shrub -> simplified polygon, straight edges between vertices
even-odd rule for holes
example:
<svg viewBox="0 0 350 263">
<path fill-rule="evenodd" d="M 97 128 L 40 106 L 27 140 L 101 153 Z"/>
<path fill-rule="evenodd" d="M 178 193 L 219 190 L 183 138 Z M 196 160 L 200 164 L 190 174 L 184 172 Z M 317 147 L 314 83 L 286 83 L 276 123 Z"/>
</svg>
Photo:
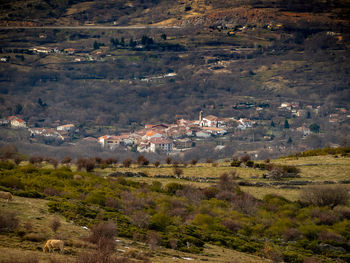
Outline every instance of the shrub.
<svg viewBox="0 0 350 263">
<path fill-rule="evenodd" d="M 128 158 L 123 161 L 123 166 L 127 168 L 131 166 L 132 162 L 132 159 Z"/>
<path fill-rule="evenodd" d="M 222 225 L 224 226 L 231 231 L 232 231 L 236 232 L 242 228 L 242 226 L 240 222 L 232 219 L 225 219 L 222 221 Z"/>
<path fill-rule="evenodd" d="M 160 163 L 159 161 L 156 161 L 155 160 L 154 165 L 156 168 L 159 167 Z"/>
<path fill-rule="evenodd" d="M 284 240 L 287 241 L 291 241 L 299 239 L 301 236 L 301 234 L 299 230 L 295 228 L 289 228 L 285 230 L 282 235 Z"/>
<path fill-rule="evenodd" d="M 87 159 L 84 164 L 84 166 L 87 172 L 90 172 L 94 170 L 96 162 L 95 164 L 95 160 L 90 158 L 91 159 Z"/>
<path fill-rule="evenodd" d="M 166 214 L 161 212 L 157 212 L 159 213 L 154 214 L 151 219 L 149 228 L 153 230 L 160 231 L 164 231 L 166 227 L 172 223 L 171 217 L 170 217 Z"/>
<path fill-rule="evenodd" d="M 103 206 L 105 203 L 106 202 L 105 193 L 101 191 L 97 191 L 99 192 L 90 192 L 85 201 L 89 203 L 97 204 Z"/>
<path fill-rule="evenodd" d="M 254 166 L 254 162 L 250 160 L 246 162 L 246 166 L 249 167 L 253 167 Z"/>
<path fill-rule="evenodd" d="M 192 159 L 191 161 L 191 165 L 196 165 L 198 161 L 197 159 Z"/>
<path fill-rule="evenodd" d="M 205 199 L 210 199 L 215 197 L 218 193 L 218 189 L 215 187 L 207 187 L 202 190 L 204 195 L 207 198 Z"/>
<path fill-rule="evenodd" d="M 151 231 L 149 231 L 147 235 L 147 241 L 149 245 L 151 250 L 155 250 L 157 248 L 161 241 L 161 237 L 160 236 L 157 232 Z"/>
<path fill-rule="evenodd" d="M 61 164 L 66 164 L 67 165 L 71 163 L 72 162 L 72 158 L 68 156 L 66 156 L 61 160 Z"/>
<path fill-rule="evenodd" d="M 40 198 L 44 197 L 38 192 L 34 190 L 29 190 L 25 191 L 20 191 L 16 192 L 16 195 L 23 197 L 36 198 Z"/>
<path fill-rule="evenodd" d="M 262 253 L 264 256 L 265 257 L 271 260 L 273 261 L 271 262 L 282 262 L 283 260 L 283 256 L 281 252 L 281 251 L 274 247 L 267 245 L 266 245 L 262 251 Z"/>
<path fill-rule="evenodd" d="M 282 168 L 278 167 L 279 166 L 274 166 L 270 172 L 269 171 L 268 177 L 269 179 L 276 180 L 281 180 L 283 176 L 284 172 L 283 172 Z"/>
<path fill-rule="evenodd" d="M 348 189 L 344 186 L 340 185 L 325 185 L 321 186 L 314 186 L 308 187 L 303 189 L 300 196 L 300 200 L 302 204 L 308 205 L 325 206 L 329 206 L 333 208 L 338 205 L 346 205 L 349 199 L 349 193 Z"/>
<path fill-rule="evenodd" d="M 42 163 L 43 159 L 43 157 L 39 156 L 31 156 L 29 160 L 30 164 L 34 164 L 33 165 Z"/>
<path fill-rule="evenodd" d="M 24 185 L 19 178 L 13 175 L 9 176 L 7 176 L 1 179 L 0 180 L 0 185 L 11 188 L 18 189 L 24 189 Z"/>
<path fill-rule="evenodd" d="M 350 208 L 345 206 L 337 206 L 332 210 L 335 212 L 341 217 L 346 219 L 350 219 Z"/>
<path fill-rule="evenodd" d="M 239 167 L 241 165 L 241 161 L 232 161 L 230 165 L 233 167 Z"/>
<path fill-rule="evenodd" d="M 97 156 L 96 158 L 95 156 L 95 160 L 96 164 L 100 165 L 102 162 L 102 158 Z"/>
<path fill-rule="evenodd" d="M 88 239 L 91 243 L 99 245 L 103 239 L 112 240 L 117 233 L 117 229 L 115 225 L 116 224 L 111 221 L 107 221 L 109 222 L 101 222 L 91 228 L 91 232 L 88 238 Z"/>
<path fill-rule="evenodd" d="M 43 194 L 47 195 L 48 196 L 61 196 L 62 194 L 63 193 L 59 190 L 55 188 L 51 187 L 48 187 L 43 190 Z"/>
<path fill-rule="evenodd" d="M 132 223 L 136 226 L 140 228 L 146 228 L 148 227 L 150 222 L 150 218 L 149 214 L 146 213 L 142 211 L 136 211 L 132 213 L 130 217 Z"/>
<path fill-rule="evenodd" d="M 116 209 L 121 209 L 122 205 L 120 201 L 120 200 L 110 197 L 107 197 L 105 202 L 105 206 L 108 207 L 110 207 Z"/>
<path fill-rule="evenodd" d="M 171 164 L 172 160 L 170 157 L 167 157 L 165 160 L 165 161 L 168 165 Z"/>
<path fill-rule="evenodd" d="M 0 232 L 10 232 L 14 231 L 17 227 L 19 223 L 19 221 L 15 213 L 2 211 L 0 214 Z"/>
<path fill-rule="evenodd" d="M 48 161 L 48 163 L 49 163 L 56 169 L 58 165 L 58 160 L 54 158 L 50 158 Z"/>
<path fill-rule="evenodd" d="M 226 174 L 228 173 L 224 173 L 219 177 L 219 181 L 217 185 L 217 189 L 220 191 L 227 191 L 232 192 L 237 189 L 237 184 L 233 181 L 236 179 L 236 175 L 237 174 L 233 173 L 230 175 Z"/>
<path fill-rule="evenodd" d="M 147 166 L 149 163 L 149 161 L 142 155 L 140 155 L 139 157 L 138 155 L 137 162 L 140 166 L 141 165 Z"/>
<path fill-rule="evenodd" d="M 298 252 L 290 251 L 283 251 L 282 253 L 283 257 L 281 262 L 285 262 L 298 263 L 302 263 L 304 262 L 303 258 Z"/>
<path fill-rule="evenodd" d="M 79 170 L 80 171 L 84 166 L 85 159 L 81 158 L 79 158 L 76 163 L 78 171 Z"/>
<path fill-rule="evenodd" d="M 176 177 L 180 177 L 183 173 L 183 170 L 182 169 L 178 167 L 174 167 L 173 170 L 174 174 Z"/>
<path fill-rule="evenodd" d="M 34 242 L 42 242 L 46 240 L 46 236 L 44 234 L 40 233 L 28 233 L 30 234 L 26 234 L 23 238 L 25 240 L 31 241 Z"/>
<path fill-rule="evenodd" d="M 16 165 L 18 165 L 22 162 L 22 158 L 17 156 L 17 157 L 14 158 L 14 161 Z"/>
<path fill-rule="evenodd" d="M 59 219 L 60 218 L 55 217 L 50 223 L 50 227 L 55 234 L 60 227 L 61 225 L 61 223 Z"/>
<path fill-rule="evenodd" d="M 177 183 L 170 183 L 166 185 L 165 188 L 166 192 L 173 195 L 174 194 L 179 190 L 182 190 L 184 187 L 184 185 Z"/>
<path fill-rule="evenodd" d="M 288 173 L 292 173 L 296 174 L 300 173 L 300 169 L 295 166 L 282 166 L 282 168 L 283 172 Z"/>
<path fill-rule="evenodd" d="M 333 232 L 329 231 L 321 231 L 318 235 L 318 237 L 321 241 L 326 242 L 334 241 L 337 242 L 343 242 L 344 240 L 345 239 L 341 236 Z"/>
<path fill-rule="evenodd" d="M 246 155 L 241 156 L 240 161 L 244 163 L 245 163 L 251 160 L 251 158 L 248 154 L 244 154 Z"/>
<path fill-rule="evenodd" d="M 323 228 L 314 224 L 304 224 L 306 225 L 301 225 L 299 228 L 300 232 L 307 238 L 311 240 L 317 239 L 318 237 L 318 235 Z"/>
<path fill-rule="evenodd" d="M 0 162 L 0 169 L 3 170 L 12 170 L 15 166 L 12 162 L 6 161 L 4 162 Z"/>
<path fill-rule="evenodd" d="M 332 225 L 336 222 L 338 221 L 339 217 L 331 210 L 324 210 L 317 208 L 312 211 L 312 216 L 318 219 L 318 222 L 316 223 L 327 225 Z"/>
<path fill-rule="evenodd" d="M 255 214 L 258 203 L 256 199 L 251 195 L 247 193 L 242 192 L 238 194 L 237 194 L 235 198 L 231 201 L 235 207 L 237 209 L 242 212 L 246 214 L 251 214 L 249 215 Z"/>
</svg>

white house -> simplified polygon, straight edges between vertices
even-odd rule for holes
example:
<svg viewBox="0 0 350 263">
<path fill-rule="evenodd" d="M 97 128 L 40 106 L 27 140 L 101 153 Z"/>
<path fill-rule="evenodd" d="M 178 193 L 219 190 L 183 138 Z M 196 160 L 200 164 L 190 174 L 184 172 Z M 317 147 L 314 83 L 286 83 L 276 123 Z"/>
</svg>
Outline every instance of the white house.
<svg viewBox="0 0 350 263">
<path fill-rule="evenodd" d="M 200 131 L 196 132 L 196 137 L 203 138 L 205 139 L 211 137 L 211 133 L 204 131 Z"/>
<path fill-rule="evenodd" d="M 15 116 L 10 116 L 9 118 L 8 116 L 9 123 L 10 121 L 10 126 L 13 128 L 27 128 L 26 122 L 23 120 Z"/>
<path fill-rule="evenodd" d="M 244 130 L 248 128 L 252 128 L 253 126 L 252 120 L 251 122 L 250 120 L 243 118 L 242 118 L 238 120 L 238 124 L 237 128 L 241 130 Z"/>
<path fill-rule="evenodd" d="M 145 140 L 155 138 L 162 138 L 163 136 L 162 132 L 158 131 L 156 131 L 150 130 L 152 131 L 147 131 L 145 135 L 142 138 Z"/>
<path fill-rule="evenodd" d="M 152 138 L 150 141 L 150 149 L 148 149 L 152 152 L 157 152 L 155 151 L 159 150 L 167 152 L 171 152 L 173 147 L 173 143 L 172 140 L 167 139 L 163 138 Z"/>
<path fill-rule="evenodd" d="M 291 110 L 292 108 L 292 104 L 287 102 L 283 102 L 283 104 L 282 102 L 279 108 L 284 109 Z"/>
<path fill-rule="evenodd" d="M 221 128 L 211 127 L 203 127 L 203 131 L 204 129 L 205 131 L 210 133 L 214 135 L 221 136 L 227 134 L 227 131 Z"/>
<path fill-rule="evenodd" d="M 300 127 L 299 127 L 296 129 L 297 131 L 302 133 L 304 137 L 305 136 L 310 135 L 311 133 L 310 129 L 308 127 L 302 126 Z"/>
<path fill-rule="evenodd" d="M 97 139 L 98 143 L 100 143 L 102 147 L 106 147 L 112 150 L 121 145 L 126 146 L 131 145 L 134 143 L 129 134 L 122 134 L 118 136 L 110 135 L 106 135 L 102 136 Z"/>
<path fill-rule="evenodd" d="M 69 132 L 75 128 L 75 125 L 73 124 L 65 124 L 67 125 L 62 125 L 57 127 L 56 129 L 59 131 L 62 131 Z"/>
<path fill-rule="evenodd" d="M 28 129 L 31 134 L 31 136 L 39 136 L 55 138 L 56 139 L 64 141 L 64 137 L 59 133 L 53 129 L 51 128 L 31 128 L 29 129 Z"/>
<path fill-rule="evenodd" d="M 218 121 L 219 121 L 218 117 L 217 117 L 213 115 L 208 115 L 210 116 L 203 117 L 200 122 L 200 126 L 203 127 L 218 127 Z"/>
</svg>

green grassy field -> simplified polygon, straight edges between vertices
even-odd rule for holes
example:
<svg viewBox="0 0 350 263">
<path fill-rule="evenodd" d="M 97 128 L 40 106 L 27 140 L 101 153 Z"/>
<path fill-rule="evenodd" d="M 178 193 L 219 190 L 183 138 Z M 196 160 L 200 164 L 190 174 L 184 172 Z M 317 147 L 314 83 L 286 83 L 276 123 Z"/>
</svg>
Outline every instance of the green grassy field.
<svg viewBox="0 0 350 263">
<path fill-rule="evenodd" d="M 317 156 L 297 158 L 293 157 L 289 158 L 282 158 L 270 161 L 277 165 L 286 165 L 295 166 L 300 169 L 300 177 L 292 180 L 313 181 L 311 182 L 321 184 L 325 181 L 332 181 L 336 182 L 350 180 L 350 158 L 346 157 L 336 157 L 332 155 Z M 261 182 L 269 183 L 271 181 L 261 178 L 266 171 L 247 167 L 231 167 L 229 163 L 223 163 L 217 163 L 217 167 L 207 163 L 202 163 L 185 167 L 180 167 L 183 171 L 182 177 L 199 178 L 197 177 L 210 178 L 218 178 L 225 173 L 229 174 L 233 172 L 240 178 L 236 181 Z M 195 182 L 170 178 L 154 178 L 155 175 L 174 175 L 173 167 L 164 164 L 157 168 L 150 165 L 146 167 L 141 167 L 137 165 L 132 165 L 129 169 L 119 166 L 112 168 L 100 169 L 96 169 L 95 173 L 105 176 L 113 172 L 131 172 L 135 173 L 140 172 L 147 174 L 149 178 L 129 178 L 132 180 L 143 182 L 158 181 L 165 185 L 171 182 L 179 182 L 194 185 L 200 187 L 205 187 L 213 183 L 215 179 L 210 182 Z M 288 199 L 294 201 L 298 199 L 300 189 L 280 189 L 277 187 L 243 187 L 243 189 L 257 198 L 261 199 L 266 194 L 274 193 L 283 196 Z"/>
</svg>

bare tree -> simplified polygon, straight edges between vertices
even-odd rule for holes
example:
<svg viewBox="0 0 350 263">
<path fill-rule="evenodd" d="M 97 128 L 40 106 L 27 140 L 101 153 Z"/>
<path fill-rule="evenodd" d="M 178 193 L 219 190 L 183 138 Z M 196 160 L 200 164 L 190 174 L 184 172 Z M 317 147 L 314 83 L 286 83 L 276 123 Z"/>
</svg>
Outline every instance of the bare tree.
<svg viewBox="0 0 350 263">
<path fill-rule="evenodd" d="M 55 217 L 50 223 L 50 227 L 55 234 L 60 227 L 61 225 L 61 223 L 59 219 L 60 218 Z"/>
<path fill-rule="evenodd" d="M 333 208 L 338 205 L 347 205 L 349 198 L 349 193 L 348 188 L 342 185 L 324 185 L 322 186 L 314 186 L 308 187 L 303 189 L 300 196 L 300 201 L 304 204 L 308 205 L 325 206 L 329 206 Z"/>
</svg>

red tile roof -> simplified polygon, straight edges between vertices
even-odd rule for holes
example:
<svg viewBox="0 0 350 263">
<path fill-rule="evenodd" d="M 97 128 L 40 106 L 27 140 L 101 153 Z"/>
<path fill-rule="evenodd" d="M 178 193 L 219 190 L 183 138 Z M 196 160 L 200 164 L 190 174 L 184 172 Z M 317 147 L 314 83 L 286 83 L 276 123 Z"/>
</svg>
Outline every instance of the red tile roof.
<svg viewBox="0 0 350 263">
<path fill-rule="evenodd" d="M 172 142 L 171 140 L 162 138 L 152 138 L 150 141 L 151 143 L 156 144 L 171 144 Z"/>
</svg>

